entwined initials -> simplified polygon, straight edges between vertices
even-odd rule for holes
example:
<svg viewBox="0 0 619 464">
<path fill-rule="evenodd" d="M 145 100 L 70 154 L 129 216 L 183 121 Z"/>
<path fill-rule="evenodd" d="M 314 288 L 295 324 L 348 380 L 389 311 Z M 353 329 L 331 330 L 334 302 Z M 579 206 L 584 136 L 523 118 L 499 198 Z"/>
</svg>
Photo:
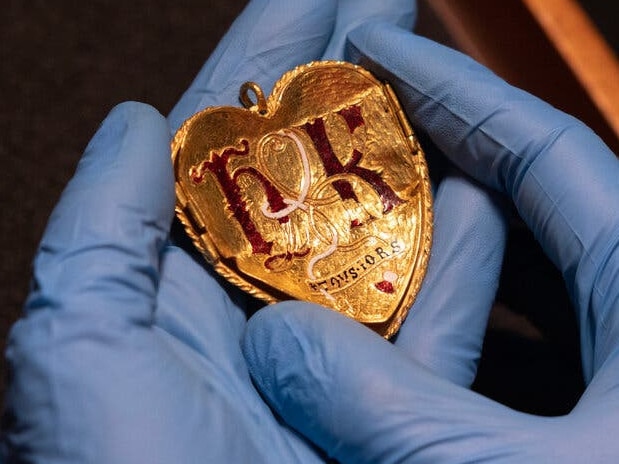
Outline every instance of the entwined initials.
<svg viewBox="0 0 619 464">
<path fill-rule="evenodd" d="M 195 184 L 203 183 L 205 172 L 210 172 L 215 176 L 227 201 L 227 207 L 241 227 L 255 254 L 271 254 L 273 243 L 265 240 L 253 221 L 248 210 L 247 204 L 243 198 L 238 180 L 240 175 L 250 175 L 258 181 L 265 192 L 267 205 L 263 205 L 262 212 L 268 217 L 284 224 L 289 221 L 288 213 L 302 206 L 304 198 L 302 193 L 298 200 L 285 199 L 280 191 L 267 177 L 254 167 L 244 166 L 229 172 L 228 165 L 231 156 L 249 156 L 249 142 L 243 139 L 240 143 L 241 147 L 227 147 L 221 153 L 213 152 L 211 158 L 190 169 L 191 178 Z M 359 166 L 363 153 L 354 148 L 348 162 L 343 164 L 335 153 L 327 134 L 323 116 L 297 127 L 302 130 L 309 136 L 322 164 L 327 178 L 338 176 L 331 184 L 341 199 L 359 202 L 351 183 L 341 177 L 352 174 L 360 178 L 375 191 L 382 204 L 383 214 L 389 213 L 394 207 L 404 202 L 384 180 L 378 172 Z M 365 123 L 359 105 L 354 105 L 336 112 L 344 119 L 351 135 Z"/>
</svg>

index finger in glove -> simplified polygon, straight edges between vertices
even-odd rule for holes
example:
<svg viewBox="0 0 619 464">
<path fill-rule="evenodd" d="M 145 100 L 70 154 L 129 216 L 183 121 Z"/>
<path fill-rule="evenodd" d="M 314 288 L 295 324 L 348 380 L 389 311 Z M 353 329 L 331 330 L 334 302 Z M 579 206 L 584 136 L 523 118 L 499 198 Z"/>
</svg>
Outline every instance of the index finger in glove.
<svg viewBox="0 0 619 464">
<path fill-rule="evenodd" d="M 614 155 L 594 133 L 580 122 L 527 93 L 510 86 L 482 66 L 465 56 L 427 40 L 402 31 L 387 24 L 376 23 L 358 28 L 350 34 L 351 50 L 356 59 L 393 84 L 405 104 L 414 125 L 422 127 L 445 154 L 462 169 L 482 182 L 509 195 L 523 218 L 549 256 L 561 271 L 578 310 L 585 373 L 589 379 L 614 348 L 619 322 L 612 308 L 619 295 L 616 275 L 619 268 L 619 201 L 619 163 Z"/>
</svg>

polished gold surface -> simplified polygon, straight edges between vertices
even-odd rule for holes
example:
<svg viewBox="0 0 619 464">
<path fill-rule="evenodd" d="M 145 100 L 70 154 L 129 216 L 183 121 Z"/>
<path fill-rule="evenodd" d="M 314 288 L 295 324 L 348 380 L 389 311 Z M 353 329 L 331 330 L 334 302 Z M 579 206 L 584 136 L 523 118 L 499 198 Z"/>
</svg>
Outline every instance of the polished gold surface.
<svg viewBox="0 0 619 464">
<path fill-rule="evenodd" d="M 174 138 L 172 149 L 176 179 L 177 213 L 197 247 L 220 274 L 240 288 L 268 302 L 296 299 L 319 303 L 362 322 L 388 338 L 397 332 L 420 288 L 429 257 L 432 232 L 431 196 L 427 168 L 422 151 L 391 89 L 362 68 L 343 62 L 313 62 L 286 73 L 277 83 L 268 99 L 256 83 L 247 83 L 241 87 L 241 101 L 246 108 L 226 107 L 208 108 L 186 121 Z"/>
</svg>

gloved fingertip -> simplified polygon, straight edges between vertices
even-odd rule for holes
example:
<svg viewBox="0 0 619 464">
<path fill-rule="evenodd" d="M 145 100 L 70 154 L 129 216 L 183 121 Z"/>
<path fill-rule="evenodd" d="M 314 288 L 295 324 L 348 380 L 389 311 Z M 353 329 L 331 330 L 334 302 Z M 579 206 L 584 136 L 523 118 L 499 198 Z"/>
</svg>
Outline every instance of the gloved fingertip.
<svg viewBox="0 0 619 464">
<path fill-rule="evenodd" d="M 297 375 L 293 372 L 300 368 L 304 369 L 310 367 L 302 364 L 302 360 L 313 356 L 313 350 L 316 346 L 308 332 L 320 332 L 319 326 L 322 319 L 322 312 L 329 311 L 317 305 L 290 301 L 268 306 L 257 312 L 247 323 L 244 339 L 243 350 L 246 357 L 251 375 L 269 397 L 277 403 L 291 393 L 277 387 L 285 382 L 289 388 L 295 388 L 293 380 Z M 321 372 L 314 371 L 313 375 L 319 378 L 325 377 Z"/>
<path fill-rule="evenodd" d="M 122 117 L 150 117 L 164 121 L 165 118 L 156 108 L 149 104 L 137 101 L 128 100 L 117 104 L 110 110 L 108 117 L 115 117 L 118 115 L 125 115 Z"/>
<path fill-rule="evenodd" d="M 150 105 L 132 101 L 119 103 L 111 110 L 88 145 L 77 167 L 76 173 L 63 196 L 71 195 L 76 190 L 81 192 L 92 189 L 101 190 L 100 200 L 108 197 L 110 193 L 121 195 L 141 208 L 157 211 L 166 216 L 166 222 L 170 221 L 174 202 L 174 185 L 170 151 L 170 131 L 166 118 Z"/>
<path fill-rule="evenodd" d="M 148 104 L 136 101 L 125 101 L 115 105 L 109 112 L 105 119 L 101 123 L 99 129 L 89 145 L 96 140 L 101 130 L 116 127 L 126 127 L 132 122 L 145 121 L 149 124 L 159 125 L 160 124 L 165 124 L 165 117 L 155 108 Z"/>
<path fill-rule="evenodd" d="M 139 114 L 144 114 L 147 118 L 153 116 L 155 119 L 159 113 L 152 107 L 143 103 L 131 101 L 127 101 L 118 104 L 111 109 L 105 118 L 100 124 L 95 134 L 89 142 L 81 161 L 82 164 L 84 160 L 90 154 L 101 151 L 101 147 L 105 147 L 105 151 L 116 151 L 121 144 L 125 134 L 129 126 L 129 121 L 134 118 L 139 118 Z"/>
<path fill-rule="evenodd" d="M 385 420 L 382 412 L 390 403 L 399 390 L 397 386 L 410 360 L 397 352 L 396 348 L 374 332 L 355 321 L 334 311 L 312 304 L 297 302 L 285 302 L 260 310 L 248 323 L 243 345 L 244 354 L 255 384 L 269 404 L 287 423 L 320 447 L 330 456 L 344 462 L 374 462 L 384 443 Z M 410 385 L 409 378 L 401 385 Z"/>
<path fill-rule="evenodd" d="M 336 369 L 342 360 L 337 346 L 340 336 L 355 345 L 358 335 L 380 338 L 358 323 L 336 312 L 314 304 L 289 301 L 266 307 L 256 313 L 248 322 L 244 338 L 243 349 L 253 379 L 274 408 L 278 410 L 293 424 L 305 424 L 318 419 L 318 413 L 312 418 L 307 415 L 307 409 L 314 409 L 317 404 L 329 404 L 334 398 L 329 392 L 336 388 L 332 384 L 336 376 L 332 375 L 331 369 Z"/>
<path fill-rule="evenodd" d="M 160 152 L 160 145 L 166 146 L 169 142 L 169 130 L 165 118 L 153 107 L 147 104 L 133 101 L 127 101 L 118 104 L 111 109 L 88 144 L 78 166 L 78 172 L 83 168 L 88 168 L 92 163 L 103 164 L 109 159 L 113 160 L 121 151 L 125 151 L 129 148 L 139 147 L 141 151 L 152 150 L 155 146 Z"/>
</svg>

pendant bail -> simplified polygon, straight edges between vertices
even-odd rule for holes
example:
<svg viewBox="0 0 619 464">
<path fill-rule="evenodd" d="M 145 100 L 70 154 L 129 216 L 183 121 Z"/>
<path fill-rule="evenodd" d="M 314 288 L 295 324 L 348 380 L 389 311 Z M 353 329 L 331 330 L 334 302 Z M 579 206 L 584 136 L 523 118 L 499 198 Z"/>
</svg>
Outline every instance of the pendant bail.
<svg viewBox="0 0 619 464">
<path fill-rule="evenodd" d="M 257 112 L 263 115 L 268 113 L 266 100 L 264 93 L 258 84 L 250 81 L 243 84 L 240 89 L 240 93 L 239 97 L 241 102 L 245 108 L 251 111 Z M 254 103 L 249 93 L 253 93 L 257 101 Z"/>
</svg>

